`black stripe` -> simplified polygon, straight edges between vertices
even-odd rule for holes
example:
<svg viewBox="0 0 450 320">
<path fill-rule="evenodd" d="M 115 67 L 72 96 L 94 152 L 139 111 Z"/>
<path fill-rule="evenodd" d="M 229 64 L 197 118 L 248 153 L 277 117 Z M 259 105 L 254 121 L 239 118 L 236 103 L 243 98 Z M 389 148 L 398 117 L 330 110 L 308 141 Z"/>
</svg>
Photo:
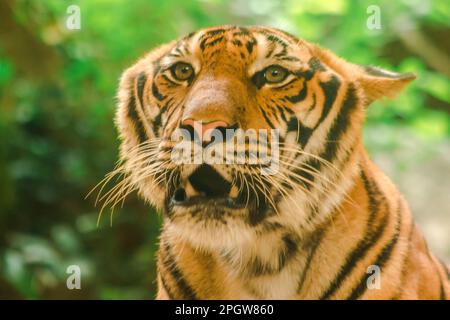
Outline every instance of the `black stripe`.
<svg viewBox="0 0 450 320">
<path fill-rule="evenodd" d="M 448 280 L 450 281 L 450 271 L 448 266 L 444 264 L 444 262 L 440 260 L 439 261 L 439 262 L 444 270 L 446 274 Z"/>
<path fill-rule="evenodd" d="M 310 67 L 314 72 L 319 71 L 323 71 L 327 70 L 325 68 L 318 58 L 314 57 L 308 61 L 309 68 Z"/>
<path fill-rule="evenodd" d="M 397 214 L 397 220 L 395 228 L 394 234 L 389 242 L 383 247 L 381 251 L 376 258 L 374 263 L 369 264 L 371 265 L 375 265 L 382 269 L 391 256 L 393 249 L 397 243 L 399 238 L 400 232 L 401 223 L 402 223 L 401 217 L 401 213 L 402 203 L 400 198 L 399 200 Z M 351 295 L 346 299 L 351 300 L 358 299 L 365 291 L 367 287 L 367 277 L 365 273 L 359 284 L 353 289 Z"/>
<path fill-rule="evenodd" d="M 340 87 L 340 82 L 337 77 L 333 75 L 329 81 L 318 83 L 322 89 L 324 96 L 325 100 L 321 116 L 318 122 L 315 126 L 315 129 L 321 124 L 328 115 L 336 99 L 338 91 Z M 351 84 L 348 91 L 352 91 L 353 87 Z M 338 112 L 341 114 L 343 110 L 342 109 Z M 347 91 L 347 95 L 349 94 Z"/>
<path fill-rule="evenodd" d="M 280 105 L 276 105 L 276 107 L 281 117 L 282 121 L 284 121 L 286 124 L 288 121 L 285 113 L 285 109 L 284 108 L 279 106 Z"/>
<path fill-rule="evenodd" d="M 340 82 L 337 77 L 333 76 L 328 82 L 320 83 L 325 99 L 321 116 L 319 120 L 313 128 L 311 128 L 304 126 L 300 123 L 296 126 L 301 125 L 303 133 L 299 135 L 299 142 L 303 148 L 305 148 L 312 134 L 325 119 L 329 113 L 337 95 L 340 86 Z M 354 87 L 350 85 L 346 97 L 333 126 L 330 130 L 328 136 L 331 135 L 336 136 L 344 131 L 348 122 L 349 113 L 356 104 L 356 97 Z M 327 137 L 327 144 L 325 156 L 334 153 L 337 148 L 337 143 L 330 143 L 329 137 Z M 288 100 L 292 102 L 299 102 L 295 100 L 306 98 L 306 81 L 305 84 L 297 97 L 289 97 Z M 293 129 L 299 130 L 298 126 Z"/>
<path fill-rule="evenodd" d="M 282 271 L 288 262 L 292 260 L 298 250 L 296 242 L 293 239 L 291 235 L 285 234 L 282 239 L 283 243 L 282 247 L 278 253 L 278 263 L 275 267 L 269 264 L 264 263 L 261 259 L 257 256 L 252 257 L 248 264 L 248 268 L 246 268 L 246 272 L 251 276 L 255 276 L 272 275 L 276 274 Z M 223 255 L 229 262 L 232 261 L 231 257 L 227 255 Z"/>
<path fill-rule="evenodd" d="M 173 57 L 177 58 L 182 57 L 182 55 L 175 53 L 169 53 L 165 56 L 168 57 Z"/>
<path fill-rule="evenodd" d="M 291 132 L 293 131 L 298 133 L 297 141 L 300 145 L 304 150 L 313 132 L 313 129 L 305 126 L 295 115 L 291 117 L 289 121 L 287 121 L 283 113 L 283 120 L 288 123 L 287 124 L 287 132 Z M 308 113 L 315 107 L 316 101 L 316 96 L 313 92 L 313 101 L 310 107 L 308 108 L 307 113 Z"/>
<path fill-rule="evenodd" d="M 144 72 L 141 72 L 138 77 L 137 80 L 137 90 L 138 98 L 142 109 L 143 108 L 144 108 L 143 96 L 143 92 L 146 80 L 147 80 L 147 78 Z"/>
<path fill-rule="evenodd" d="M 188 40 L 198 32 L 190 32 L 190 33 L 183 37 L 182 40 Z"/>
<path fill-rule="evenodd" d="M 175 50 L 178 54 L 183 55 L 183 53 L 181 49 L 179 48 L 181 47 L 177 47 L 176 49 L 175 47 Z"/>
<path fill-rule="evenodd" d="M 165 254 L 162 261 L 165 267 L 170 273 L 172 277 L 178 286 L 179 291 L 182 295 L 180 299 L 196 300 L 197 298 L 195 293 L 193 289 L 191 288 L 178 267 L 174 258 L 170 252 L 170 245 L 166 242 L 162 242 L 163 249 Z"/>
<path fill-rule="evenodd" d="M 257 43 L 256 39 L 252 38 L 246 42 L 246 48 L 249 54 L 251 54 L 253 50 L 253 48 Z"/>
<path fill-rule="evenodd" d="M 310 250 L 304 267 L 298 283 L 297 290 L 298 293 L 302 293 L 301 292 L 303 288 L 306 277 L 310 269 L 311 265 L 311 263 L 314 257 L 318 247 L 319 247 L 321 243 L 325 233 L 326 228 L 321 228 L 316 232 L 312 238 L 312 241 L 309 242 L 313 244 Z"/>
<path fill-rule="evenodd" d="M 176 190 L 176 186 L 181 185 L 180 177 L 180 173 L 179 168 L 173 168 L 169 169 L 163 170 L 158 171 L 155 175 L 155 181 L 158 181 L 158 186 L 165 190 L 165 195 L 163 209 L 163 214 L 170 220 L 172 220 L 174 214 L 173 209 L 172 197 Z"/>
<path fill-rule="evenodd" d="M 315 71 L 312 69 L 308 69 L 306 70 L 301 70 L 293 71 L 292 73 L 299 78 L 302 78 L 306 80 L 311 80 L 315 74 Z"/>
<path fill-rule="evenodd" d="M 302 61 L 296 57 L 290 56 L 283 56 L 285 57 L 280 57 L 279 60 L 286 61 L 291 61 L 295 62 Z"/>
<path fill-rule="evenodd" d="M 206 46 L 213 46 L 218 43 L 222 41 L 225 38 L 222 36 L 220 37 L 219 37 L 207 43 L 206 42 Z"/>
<path fill-rule="evenodd" d="M 247 28 L 241 28 L 237 29 L 240 30 L 235 32 L 234 31 L 233 36 L 250 36 L 250 33 Z"/>
<path fill-rule="evenodd" d="M 447 300 L 444 286 L 443 281 L 439 272 L 440 289 L 440 300 Z"/>
<path fill-rule="evenodd" d="M 266 113 L 263 107 L 259 106 L 259 108 L 265 120 L 270 127 L 271 128 L 275 128 L 273 124 Z"/>
<path fill-rule="evenodd" d="M 353 85 L 351 83 L 347 91 L 345 99 L 341 108 L 332 126 L 327 135 L 327 146 L 323 154 L 320 156 L 330 162 L 335 155 L 338 147 L 338 142 L 339 142 L 344 132 L 346 132 L 351 120 L 350 115 L 356 108 L 358 100 L 356 95 L 356 91 Z"/>
<path fill-rule="evenodd" d="M 373 226 L 375 218 L 379 212 L 380 202 L 383 202 L 388 210 L 388 205 L 374 181 L 370 181 L 363 171 L 361 171 L 361 176 L 369 201 L 369 208 L 370 214 L 368 218 L 366 229 L 363 238 L 359 240 L 353 251 L 346 256 L 344 265 L 341 266 L 336 276 L 322 295 L 320 299 L 329 299 L 340 287 L 343 282 L 350 274 L 359 262 L 364 258 L 371 248 L 380 238 L 387 224 L 387 216 L 386 214 L 374 231 Z"/>
<path fill-rule="evenodd" d="M 340 287 L 346 278 L 349 276 L 356 266 L 358 262 L 362 260 L 374 245 L 380 238 L 387 224 L 387 219 L 385 216 L 376 229 L 374 233 L 367 238 L 362 239 L 355 248 L 350 255 L 346 257 L 346 262 L 343 267 L 341 267 L 337 276 L 330 285 L 329 287 L 321 297 L 320 299 L 329 299 Z"/>
<path fill-rule="evenodd" d="M 288 44 L 284 41 L 278 37 L 272 34 L 269 35 L 268 36 L 267 34 L 266 39 L 270 42 L 279 44 L 284 47 L 282 48 L 287 48 L 288 46 Z"/>
<path fill-rule="evenodd" d="M 319 156 L 324 159 L 331 162 L 335 155 L 339 145 L 339 141 L 343 134 L 345 133 L 350 122 L 350 116 L 357 105 L 356 91 L 351 83 L 347 91 L 345 99 L 341 108 L 331 128 L 328 132 L 326 140 L 326 146 L 324 151 Z M 321 124 L 320 120 L 313 129 L 307 127 L 303 127 L 304 136 L 299 135 L 299 142 L 304 147 L 308 142 L 310 137 L 315 129 Z M 293 173 L 297 174 L 311 182 L 312 183 L 302 183 L 305 187 L 309 189 L 314 181 L 314 176 L 301 168 L 296 168 Z M 310 165 L 319 171 L 322 165 L 317 159 L 313 158 L 307 161 L 304 167 L 306 170 Z M 324 111 L 321 118 L 324 118 Z M 301 126 L 299 122 L 298 126 Z"/>
<path fill-rule="evenodd" d="M 282 51 L 274 55 L 275 58 L 280 59 L 286 57 L 288 53 L 287 52 L 287 46 L 283 46 Z"/>
<path fill-rule="evenodd" d="M 162 67 L 161 68 L 161 64 L 160 64 L 163 57 L 160 57 L 160 58 L 155 61 L 154 60 L 153 67 L 153 81 L 155 80 L 155 76 L 160 72 Z M 167 69 L 168 68 L 164 69 L 167 70 Z"/>
<path fill-rule="evenodd" d="M 277 28 L 274 28 L 275 30 L 279 32 L 284 36 L 286 37 L 291 41 L 295 43 L 298 43 L 299 42 L 298 38 L 291 34 L 285 31 L 281 30 Z"/>
<path fill-rule="evenodd" d="M 215 36 L 223 34 L 226 30 L 222 28 L 218 28 L 220 29 L 216 29 L 205 32 L 199 39 L 200 43 L 200 47 L 203 52 L 207 46 L 212 45 L 212 42 L 216 41 L 214 40 L 213 40 L 209 43 L 206 42 Z M 223 39 L 223 36 L 218 37 L 222 39 Z"/>
<path fill-rule="evenodd" d="M 325 101 L 323 105 L 323 109 L 320 118 L 314 127 L 315 128 L 307 128 L 310 130 L 303 130 L 310 133 L 309 136 L 301 137 L 301 143 L 304 148 L 308 141 L 310 136 L 315 129 L 322 123 L 329 113 L 336 99 L 338 91 L 340 87 L 340 82 L 338 78 L 333 74 L 329 81 L 319 83 L 324 95 Z M 308 91 L 307 84 L 307 80 L 310 80 L 314 75 L 316 71 L 320 71 L 325 70 L 317 59 L 311 59 L 309 62 L 310 70 L 302 71 L 297 71 L 293 73 L 300 78 L 304 78 L 304 85 L 300 91 L 296 96 L 286 97 L 286 99 L 292 103 L 297 103 L 304 100 L 306 98 Z M 352 85 L 349 90 L 353 88 Z M 315 106 L 315 103 L 312 104 Z"/>
<path fill-rule="evenodd" d="M 240 47 L 242 46 L 242 42 L 238 39 L 233 39 L 232 41 L 232 45 L 233 44 L 237 46 Z"/>
<path fill-rule="evenodd" d="M 313 132 L 313 129 L 305 126 L 303 124 L 296 116 L 292 116 L 288 122 L 287 123 L 287 132 L 294 132 L 298 133 L 298 139 L 297 141 L 302 147 L 304 149 L 309 139 Z"/>
<path fill-rule="evenodd" d="M 154 119 L 152 123 L 152 125 L 155 136 L 158 136 L 159 130 L 161 128 L 162 122 L 162 116 L 166 111 L 170 102 L 170 100 L 167 104 L 160 109 L 158 114 L 157 115 Z"/>
<path fill-rule="evenodd" d="M 304 116 L 308 116 L 311 111 L 315 108 L 317 100 L 316 102 L 316 94 L 314 91 L 312 94 L 312 100 L 313 100 L 311 104 L 308 108 L 306 112 L 306 115 Z"/>
<path fill-rule="evenodd" d="M 437 259 L 442 268 L 443 268 L 447 278 L 447 282 L 448 281 L 450 280 L 450 271 L 449 269 L 441 260 Z M 441 300 L 447 300 L 447 296 L 446 296 L 444 284 L 443 285 L 444 280 L 443 280 L 440 275 L 441 286 L 440 291 L 441 289 L 441 293 L 440 296 Z"/>
<path fill-rule="evenodd" d="M 218 43 L 222 41 L 224 38 L 225 37 L 221 36 L 215 39 L 208 42 L 209 39 L 210 41 L 210 38 L 206 38 L 201 41 L 200 43 L 200 47 L 203 52 L 205 49 L 205 48 L 213 46 Z"/>
<path fill-rule="evenodd" d="M 172 117 L 178 109 L 177 106 L 178 105 L 172 104 L 170 106 L 168 102 L 167 106 L 167 110 L 168 114 L 167 115 L 166 122 L 169 123 L 171 121 Z"/>
<path fill-rule="evenodd" d="M 300 121 L 296 116 L 292 116 L 288 122 L 287 123 L 287 132 L 299 132 Z"/>
<path fill-rule="evenodd" d="M 181 49 L 184 50 L 183 55 L 188 55 L 190 54 L 190 50 L 188 46 L 182 46 Z"/>
<path fill-rule="evenodd" d="M 155 82 L 156 81 L 153 81 L 152 86 L 152 93 L 155 98 L 160 101 L 161 101 L 167 97 L 163 95 L 159 92 L 159 90 L 156 85 Z M 153 80 L 155 80 L 154 78 Z"/>
<path fill-rule="evenodd" d="M 173 81 L 165 74 L 163 74 L 162 77 L 164 80 L 168 82 L 170 86 L 169 87 L 179 86 L 179 84 Z"/>
<path fill-rule="evenodd" d="M 304 100 L 306 98 L 308 90 L 306 81 L 304 81 L 304 84 L 302 88 L 297 95 L 289 97 L 286 97 L 288 101 L 289 101 L 292 103 L 297 103 Z"/>
<path fill-rule="evenodd" d="M 411 241 L 412 237 L 415 227 L 414 222 L 411 222 L 411 229 L 409 232 L 407 243 L 408 243 L 408 248 L 404 257 L 401 272 L 401 281 L 396 293 L 392 299 L 393 300 L 398 300 L 400 296 L 403 292 L 404 284 L 405 283 L 406 269 L 407 264 L 411 250 Z"/>
<path fill-rule="evenodd" d="M 169 287 L 166 282 L 161 272 L 160 271 L 159 277 L 160 275 L 161 283 L 163 288 L 166 292 L 170 300 L 174 300 L 175 298 L 173 297 L 175 297 L 169 288 Z"/>
<path fill-rule="evenodd" d="M 267 204 L 265 200 L 264 195 L 258 191 L 258 196 L 261 202 L 257 203 L 256 198 L 251 196 L 253 195 L 249 196 L 252 197 L 250 202 L 251 206 L 248 210 L 249 214 L 248 215 L 248 224 L 253 227 L 261 223 L 267 217 L 268 211 Z"/>
<path fill-rule="evenodd" d="M 261 223 L 270 213 L 274 214 L 274 210 L 269 210 L 266 196 L 263 193 L 259 188 L 255 188 L 257 189 L 250 195 L 248 209 L 248 219 L 247 221 L 250 226 L 255 226 Z M 253 181 L 250 185 L 255 184 L 254 180 L 253 175 L 248 174 L 244 174 L 244 178 L 248 181 Z M 259 202 L 255 201 L 259 198 Z M 244 190 L 240 193 L 243 194 Z"/>
<path fill-rule="evenodd" d="M 265 57 L 266 59 L 270 58 L 276 48 L 276 47 L 273 43 L 270 48 Z"/>
<path fill-rule="evenodd" d="M 204 33 L 200 38 L 201 39 L 207 38 L 222 34 L 227 30 L 223 28 L 218 28 L 216 29 L 210 30 Z"/>
<path fill-rule="evenodd" d="M 135 92 L 134 88 L 133 87 L 130 91 L 130 95 L 128 105 L 128 113 L 127 111 L 128 116 L 132 122 L 134 127 L 135 128 L 139 143 L 142 143 L 147 140 L 147 137 L 144 126 L 143 127 L 142 121 L 139 116 L 137 109 L 136 101 L 134 92 Z"/>
<path fill-rule="evenodd" d="M 311 136 L 313 132 L 314 131 L 310 128 L 305 126 L 300 122 L 299 123 L 299 133 L 298 142 L 302 147 L 304 149 Z"/>
</svg>

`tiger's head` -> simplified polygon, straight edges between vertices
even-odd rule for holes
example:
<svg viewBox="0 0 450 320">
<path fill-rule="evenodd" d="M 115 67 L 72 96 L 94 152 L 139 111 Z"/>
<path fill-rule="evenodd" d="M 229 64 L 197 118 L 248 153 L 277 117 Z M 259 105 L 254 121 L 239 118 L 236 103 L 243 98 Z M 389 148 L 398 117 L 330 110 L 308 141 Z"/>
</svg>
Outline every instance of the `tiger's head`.
<svg viewBox="0 0 450 320">
<path fill-rule="evenodd" d="M 139 194 L 166 215 L 166 228 L 200 246 L 232 246 L 241 241 L 248 241 L 268 228 L 313 229 L 345 196 L 356 170 L 361 148 L 361 129 L 364 119 L 364 110 L 374 100 L 395 94 L 415 77 L 411 74 L 397 74 L 373 67 L 364 67 L 350 63 L 315 45 L 273 28 L 224 26 L 200 30 L 152 51 L 122 74 L 118 95 L 119 102 L 116 119 L 121 141 L 121 164 L 113 174 L 122 173 L 125 177 L 109 195 L 107 202 L 116 203 L 133 190 L 138 190 Z M 179 145 L 200 147 L 200 154 L 207 153 L 220 160 L 212 163 L 193 160 L 196 153 L 189 151 L 182 162 L 173 160 Z M 270 155 L 272 162 L 250 161 L 251 153 L 256 150 L 258 155 Z M 243 147 L 242 153 L 226 149 L 229 145 Z M 245 134 L 249 130 L 265 133 L 250 138 Z M 271 166 L 272 171 L 264 174 L 263 170 Z M 231 160 L 225 161 L 225 156 L 231 154 Z"/>
</svg>

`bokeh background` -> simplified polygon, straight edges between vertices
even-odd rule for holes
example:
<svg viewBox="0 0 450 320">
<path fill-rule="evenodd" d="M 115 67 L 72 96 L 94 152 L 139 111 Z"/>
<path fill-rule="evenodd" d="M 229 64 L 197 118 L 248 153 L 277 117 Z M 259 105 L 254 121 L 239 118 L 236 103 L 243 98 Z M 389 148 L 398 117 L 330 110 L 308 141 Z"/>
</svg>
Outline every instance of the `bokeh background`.
<svg viewBox="0 0 450 320">
<path fill-rule="evenodd" d="M 91 198 L 84 200 L 85 195 L 116 163 L 118 142 L 112 120 L 115 108 L 115 93 L 120 73 L 152 47 L 202 27 L 223 24 L 251 25 L 256 24 L 275 26 L 319 44 L 356 63 L 377 65 L 391 70 L 415 72 L 419 77 L 397 100 L 376 102 L 368 111 L 368 122 L 364 132 L 366 144 L 373 158 L 391 176 L 410 202 L 414 215 L 429 241 L 430 247 L 446 261 L 450 261 L 450 2 L 446 0 L 371 1 L 317 0 L 201 0 L 196 1 L 124 0 L 69 1 L 57 0 L 1 0 L 0 5 L 0 298 L 21 298 L 38 299 L 69 298 L 132 299 L 153 298 L 155 291 L 155 253 L 161 218 L 134 195 L 130 196 L 122 208 L 116 212 L 111 227 L 106 213 L 97 228 L 96 222 L 98 213 Z M 67 290 L 66 285 L 66 267 L 72 264 L 80 265 L 82 272 L 81 290 Z M 81 30 L 66 29 L 67 8 L 75 3 L 81 9 Z M 369 5 L 378 5 L 381 13 L 381 30 L 371 30 L 366 25 Z"/>
</svg>

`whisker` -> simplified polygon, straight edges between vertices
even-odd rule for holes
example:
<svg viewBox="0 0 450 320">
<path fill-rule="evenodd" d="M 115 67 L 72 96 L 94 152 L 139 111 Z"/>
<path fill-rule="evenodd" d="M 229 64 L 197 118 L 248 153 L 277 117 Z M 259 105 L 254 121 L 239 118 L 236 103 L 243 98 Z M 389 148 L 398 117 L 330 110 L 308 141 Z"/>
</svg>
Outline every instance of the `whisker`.
<svg viewBox="0 0 450 320">
<path fill-rule="evenodd" d="M 272 196 L 270 195 L 270 191 L 266 188 L 265 184 L 262 179 L 259 175 L 255 175 L 255 178 L 261 183 L 259 183 L 264 190 L 260 190 L 262 189 L 257 185 L 258 189 L 262 192 L 263 192 L 264 197 L 269 201 L 275 211 L 278 216 L 279 214 L 278 209 L 273 200 Z M 255 172 L 256 168 L 249 168 L 250 171 Z"/>
<path fill-rule="evenodd" d="M 295 165 L 294 168 L 310 174 L 322 181 L 324 181 L 328 184 L 335 188 L 337 190 L 342 190 L 342 186 L 331 180 L 325 175 L 315 168 L 309 165 L 305 164 L 298 164 L 300 165 Z M 355 202 L 353 200 L 345 191 L 343 195 L 344 196 L 344 200 L 350 204 L 355 208 L 360 208 L 360 206 Z M 331 188 L 325 186 L 326 189 L 319 189 L 319 191 L 323 193 L 329 191 L 331 191 Z M 300 177 L 299 175 L 293 172 L 289 171 L 287 171 L 291 174 L 297 176 L 295 177 Z M 307 169 L 303 167 L 305 165 L 311 169 L 311 170 Z M 313 185 L 317 188 L 316 184 Z M 323 182 L 321 185 L 324 186 Z"/>
<path fill-rule="evenodd" d="M 319 156 L 305 151 L 297 148 L 296 148 L 281 146 L 285 143 L 280 143 L 279 150 L 282 151 L 287 151 L 297 153 L 301 155 L 309 156 L 317 160 L 333 170 L 335 170 L 341 174 L 343 174 L 341 170 L 334 165 L 333 163 Z"/>
</svg>

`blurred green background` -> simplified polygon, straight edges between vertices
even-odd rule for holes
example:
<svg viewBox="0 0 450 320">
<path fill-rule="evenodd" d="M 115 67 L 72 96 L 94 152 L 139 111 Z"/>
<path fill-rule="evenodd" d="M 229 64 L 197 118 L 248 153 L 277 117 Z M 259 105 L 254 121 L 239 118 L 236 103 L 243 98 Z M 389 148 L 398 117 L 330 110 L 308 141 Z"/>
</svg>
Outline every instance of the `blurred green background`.
<svg viewBox="0 0 450 320">
<path fill-rule="evenodd" d="M 0 8 L 0 298 L 102 298 L 153 298 L 155 291 L 155 251 L 161 218 L 133 194 L 115 215 L 112 227 L 106 213 L 97 228 L 96 223 L 98 211 L 93 205 L 93 199 L 84 200 L 85 195 L 116 163 L 118 142 L 113 122 L 116 89 L 120 73 L 152 47 L 202 27 L 223 24 L 251 25 L 256 24 L 275 26 L 328 48 L 352 62 L 376 65 L 396 71 L 413 71 L 419 78 L 396 100 L 378 102 L 371 106 L 364 134 L 367 146 L 375 161 L 393 178 L 410 202 L 415 216 L 434 250 L 446 261 L 450 259 L 450 4 L 447 0 L 380 1 L 246 0 L 203 0 L 199 1 L 151 0 L 41 1 L 1 0 Z M 72 264 L 80 265 L 82 271 L 81 290 L 67 290 L 66 285 L 66 267 Z M 74 4 L 81 9 L 81 30 L 66 29 L 67 7 Z M 381 30 L 371 30 L 366 25 L 369 5 L 378 5 L 381 11 Z"/>
</svg>

